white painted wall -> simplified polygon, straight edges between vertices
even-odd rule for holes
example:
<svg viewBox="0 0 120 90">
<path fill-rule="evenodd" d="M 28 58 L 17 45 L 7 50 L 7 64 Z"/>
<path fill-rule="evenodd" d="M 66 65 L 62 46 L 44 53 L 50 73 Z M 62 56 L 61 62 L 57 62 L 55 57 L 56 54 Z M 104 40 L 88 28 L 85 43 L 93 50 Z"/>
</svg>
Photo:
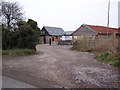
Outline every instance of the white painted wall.
<svg viewBox="0 0 120 90">
<path fill-rule="evenodd" d="M 72 40 L 72 36 L 62 36 L 61 40 L 63 41 L 68 40 Z"/>
</svg>

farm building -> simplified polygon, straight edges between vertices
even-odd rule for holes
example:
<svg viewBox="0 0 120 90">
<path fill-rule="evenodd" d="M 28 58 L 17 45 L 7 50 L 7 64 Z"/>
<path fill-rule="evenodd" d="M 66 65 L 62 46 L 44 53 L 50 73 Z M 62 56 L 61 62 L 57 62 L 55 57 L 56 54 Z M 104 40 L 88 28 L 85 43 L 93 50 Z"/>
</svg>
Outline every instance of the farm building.
<svg viewBox="0 0 120 90">
<path fill-rule="evenodd" d="M 61 39 L 64 41 L 68 40 L 72 40 L 72 35 L 73 31 L 65 31 L 64 34 Z"/>
<path fill-rule="evenodd" d="M 73 38 L 74 40 L 79 39 L 84 39 L 84 37 L 90 38 L 93 39 L 100 38 L 111 37 L 115 36 L 113 37 L 120 37 L 120 29 L 116 28 L 109 28 L 109 31 L 106 29 L 108 28 L 104 26 L 100 26 L 88 25 L 84 24 L 80 26 L 77 30 L 72 33 Z M 108 35 L 107 37 L 107 31 L 109 32 Z"/>
<path fill-rule="evenodd" d="M 63 35 L 67 36 L 71 36 L 74 31 L 65 31 L 65 34 Z"/>
<path fill-rule="evenodd" d="M 59 45 L 69 45 L 73 44 L 72 35 L 73 31 L 65 31 L 63 36 L 61 36 L 63 37 L 59 39 L 58 44 Z"/>
<path fill-rule="evenodd" d="M 43 39 L 43 43 L 46 44 L 48 44 L 50 41 L 51 39 L 52 43 L 58 43 L 58 39 L 62 37 L 64 34 L 64 30 L 62 28 L 54 27 L 43 26 L 43 27 L 41 31 L 41 35 Z"/>
</svg>

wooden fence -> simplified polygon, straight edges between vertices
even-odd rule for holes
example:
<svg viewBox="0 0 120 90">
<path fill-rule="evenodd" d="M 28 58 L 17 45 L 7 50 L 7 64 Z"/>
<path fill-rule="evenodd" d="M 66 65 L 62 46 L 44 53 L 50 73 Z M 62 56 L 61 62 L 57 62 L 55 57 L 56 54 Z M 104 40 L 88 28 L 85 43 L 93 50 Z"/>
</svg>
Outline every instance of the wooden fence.
<svg viewBox="0 0 120 90">
<path fill-rule="evenodd" d="M 81 39 L 79 40 L 80 39 L 76 40 L 80 42 L 78 43 L 83 46 L 85 48 L 94 47 L 96 45 L 103 43 L 104 44 L 108 44 L 110 43 L 109 42 L 114 44 L 112 45 L 118 44 L 119 44 L 118 47 L 119 45 L 119 50 L 120 48 L 120 38 L 116 37 L 118 38 L 114 37 L 105 37 L 107 36 L 103 37 L 105 36 L 102 37 L 92 38 L 84 36 L 82 40 Z M 108 43 L 107 43 L 107 42 L 108 42 Z"/>
</svg>

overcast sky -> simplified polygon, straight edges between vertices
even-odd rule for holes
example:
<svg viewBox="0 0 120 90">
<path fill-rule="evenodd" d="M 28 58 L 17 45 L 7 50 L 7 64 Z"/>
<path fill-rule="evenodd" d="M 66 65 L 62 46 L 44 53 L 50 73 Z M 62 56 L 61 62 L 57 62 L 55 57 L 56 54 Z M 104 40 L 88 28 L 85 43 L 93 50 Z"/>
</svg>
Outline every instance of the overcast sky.
<svg viewBox="0 0 120 90">
<path fill-rule="evenodd" d="M 108 0 L 5 0 L 10 2 L 15 1 L 19 2 L 19 4 L 23 7 L 23 11 L 25 12 L 26 21 L 29 18 L 34 20 L 37 21 L 39 27 L 42 29 L 43 25 L 46 26 L 60 27 L 64 29 L 66 31 L 73 31 L 80 27 L 80 25 L 84 24 L 95 25 L 107 26 L 107 22 L 108 4 Z M 110 6 L 110 27 L 117 28 L 118 28 L 118 1 L 120 1 L 120 0 L 109 0 L 111 1 Z"/>
</svg>

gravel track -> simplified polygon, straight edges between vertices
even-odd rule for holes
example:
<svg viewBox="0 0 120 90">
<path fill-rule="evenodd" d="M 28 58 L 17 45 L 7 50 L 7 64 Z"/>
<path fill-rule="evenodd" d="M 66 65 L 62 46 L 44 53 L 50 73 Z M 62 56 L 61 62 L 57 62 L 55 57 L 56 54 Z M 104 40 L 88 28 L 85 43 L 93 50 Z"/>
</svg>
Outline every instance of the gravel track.
<svg viewBox="0 0 120 90">
<path fill-rule="evenodd" d="M 40 54 L 28 56 L 10 57 L 3 57 L 3 74 L 7 76 L 12 76 L 13 78 L 18 75 L 20 80 L 24 81 L 28 83 L 33 84 L 38 87 L 43 88 L 47 87 L 48 88 L 54 88 L 58 87 L 63 88 L 61 87 L 68 88 L 117 88 L 119 87 L 118 80 L 119 75 L 118 74 L 118 70 L 107 64 L 102 63 L 97 61 L 94 59 L 93 58 L 93 54 L 85 52 L 82 52 L 72 51 L 68 49 L 72 46 L 56 46 L 42 45 L 38 45 L 37 48 L 38 51 L 42 51 L 43 53 L 44 54 Z M 27 75 L 28 79 L 26 80 L 25 78 Z M 36 81 L 37 79 L 37 83 Z"/>
</svg>

